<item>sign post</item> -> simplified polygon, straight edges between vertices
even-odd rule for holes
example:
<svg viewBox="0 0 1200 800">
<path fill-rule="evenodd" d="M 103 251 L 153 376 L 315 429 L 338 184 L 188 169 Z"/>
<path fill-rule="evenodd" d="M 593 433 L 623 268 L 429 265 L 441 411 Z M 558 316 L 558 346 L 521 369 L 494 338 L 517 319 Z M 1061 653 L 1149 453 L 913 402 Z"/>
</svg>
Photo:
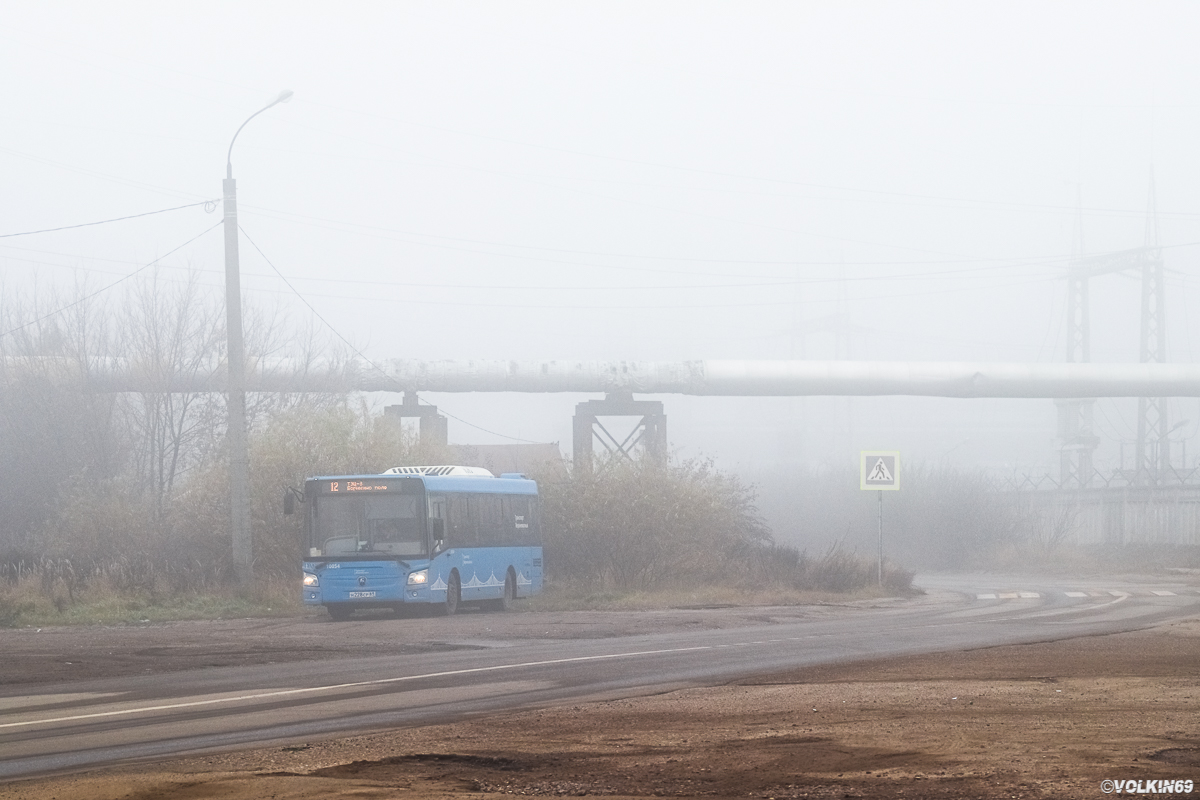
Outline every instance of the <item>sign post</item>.
<svg viewBox="0 0 1200 800">
<path fill-rule="evenodd" d="M 860 489 L 879 491 L 878 544 L 878 583 L 883 586 L 883 491 L 892 491 L 899 490 L 899 451 L 860 451 Z"/>
</svg>

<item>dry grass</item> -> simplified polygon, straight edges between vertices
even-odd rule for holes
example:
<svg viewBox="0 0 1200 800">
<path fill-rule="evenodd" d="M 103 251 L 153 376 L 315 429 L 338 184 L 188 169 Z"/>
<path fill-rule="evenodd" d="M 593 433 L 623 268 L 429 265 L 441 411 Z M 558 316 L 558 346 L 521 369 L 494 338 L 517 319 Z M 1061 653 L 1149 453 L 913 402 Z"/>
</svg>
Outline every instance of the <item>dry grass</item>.
<svg viewBox="0 0 1200 800">
<path fill-rule="evenodd" d="M 34 567 L 17 576 L 9 575 L 0 586 L 0 627 L 100 624 L 124 624 L 151 621 L 277 616 L 292 616 L 303 612 L 296 580 L 268 579 L 258 582 L 252 591 L 242 592 L 230 587 L 212 587 L 202 590 L 174 591 L 153 582 L 134 590 L 104 576 L 96 577 L 72 588 L 70 593 L 60 580 L 47 578 L 45 573 Z"/>
</svg>

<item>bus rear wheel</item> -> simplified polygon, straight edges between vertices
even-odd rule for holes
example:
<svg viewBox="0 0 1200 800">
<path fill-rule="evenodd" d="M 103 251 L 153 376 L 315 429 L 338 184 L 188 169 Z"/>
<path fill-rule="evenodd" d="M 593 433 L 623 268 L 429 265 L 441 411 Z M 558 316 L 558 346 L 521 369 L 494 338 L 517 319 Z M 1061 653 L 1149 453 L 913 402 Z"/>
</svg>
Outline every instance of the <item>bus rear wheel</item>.
<svg viewBox="0 0 1200 800">
<path fill-rule="evenodd" d="M 461 599 L 461 586 L 458 573 L 455 571 L 450 574 L 447 583 L 447 591 L 444 609 L 446 616 L 453 616 L 457 611 L 459 607 Z"/>
<path fill-rule="evenodd" d="M 501 599 L 492 601 L 492 606 L 493 610 L 501 612 L 506 612 L 511 610 L 515 607 L 516 593 L 515 577 L 511 569 L 506 575 L 503 595 Z"/>
</svg>

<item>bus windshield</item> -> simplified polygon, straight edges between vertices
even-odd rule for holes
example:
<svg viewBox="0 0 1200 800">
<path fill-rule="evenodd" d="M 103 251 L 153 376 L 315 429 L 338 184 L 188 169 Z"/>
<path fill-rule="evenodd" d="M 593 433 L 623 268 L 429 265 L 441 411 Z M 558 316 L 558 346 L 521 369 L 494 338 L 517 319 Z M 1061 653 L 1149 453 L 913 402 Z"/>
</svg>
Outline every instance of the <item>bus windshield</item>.
<svg viewBox="0 0 1200 800">
<path fill-rule="evenodd" d="M 324 496 L 317 498 L 314 513 L 314 541 L 309 544 L 327 556 L 349 555 L 359 553 L 382 553 L 403 558 L 413 558 L 427 555 L 424 519 L 421 506 L 422 497 L 414 494 L 391 494 L 381 496 L 359 497 L 350 496 L 336 497 Z"/>
</svg>

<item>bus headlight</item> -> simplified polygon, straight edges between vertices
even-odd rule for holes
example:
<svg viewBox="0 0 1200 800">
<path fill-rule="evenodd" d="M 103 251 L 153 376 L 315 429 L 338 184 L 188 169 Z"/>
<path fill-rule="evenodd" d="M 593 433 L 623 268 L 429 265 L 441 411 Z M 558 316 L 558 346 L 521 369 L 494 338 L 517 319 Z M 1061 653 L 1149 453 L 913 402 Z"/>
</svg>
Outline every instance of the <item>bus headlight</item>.
<svg viewBox="0 0 1200 800">
<path fill-rule="evenodd" d="M 308 587 L 315 587 L 319 586 L 319 580 L 316 574 L 308 572 L 303 572 L 303 586 Z"/>
<path fill-rule="evenodd" d="M 428 569 L 416 571 L 409 574 L 407 580 L 407 585 L 411 586 L 415 585 L 419 585 L 427 583 L 428 577 Z"/>
</svg>

